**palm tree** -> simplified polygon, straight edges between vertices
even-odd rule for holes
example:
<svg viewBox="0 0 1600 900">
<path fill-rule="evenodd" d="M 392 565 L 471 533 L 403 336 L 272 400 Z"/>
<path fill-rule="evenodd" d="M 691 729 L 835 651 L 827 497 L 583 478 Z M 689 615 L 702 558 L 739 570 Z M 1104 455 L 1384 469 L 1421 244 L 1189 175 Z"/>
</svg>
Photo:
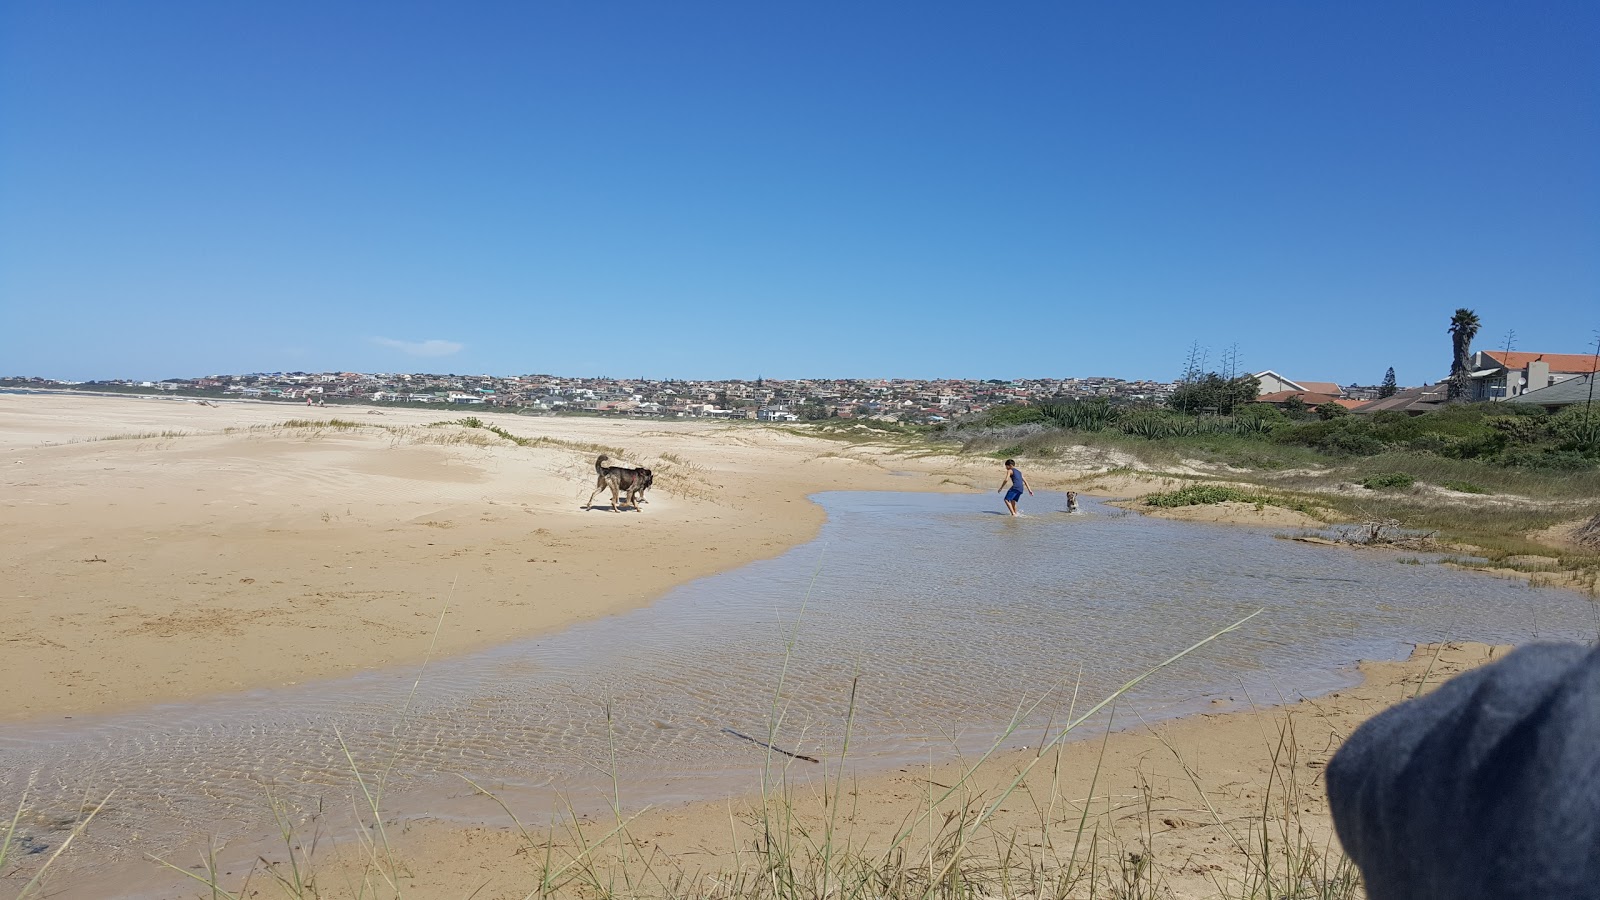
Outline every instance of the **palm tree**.
<svg viewBox="0 0 1600 900">
<path fill-rule="evenodd" d="M 1448 330 L 1452 337 L 1453 358 L 1447 392 L 1449 401 L 1458 401 L 1464 399 L 1468 392 L 1470 346 L 1481 326 L 1478 316 L 1471 310 L 1464 308 L 1458 308 L 1453 316 Z"/>
</svg>

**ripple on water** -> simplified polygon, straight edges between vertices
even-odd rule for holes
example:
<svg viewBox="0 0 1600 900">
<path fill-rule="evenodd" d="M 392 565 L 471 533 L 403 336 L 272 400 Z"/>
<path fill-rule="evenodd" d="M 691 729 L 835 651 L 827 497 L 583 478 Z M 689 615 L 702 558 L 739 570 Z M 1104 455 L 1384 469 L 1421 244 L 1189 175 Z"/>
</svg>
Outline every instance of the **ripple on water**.
<svg viewBox="0 0 1600 900">
<path fill-rule="evenodd" d="M 1596 607 L 1582 596 L 1443 568 L 1389 565 L 1382 557 L 1272 539 L 1270 532 L 1123 516 L 1084 497 L 1085 514 L 1068 517 L 1060 494 L 1042 493 L 1024 503 L 1024 519 L 997 516 L 994 496 L 897 493 L 820 494 L 829 518 L 817 540 L 778 558 L 693 582 L 645 609 L 431 666 L 407 709 L 415 672 L 380 672 L 280 691 L 260 692 L 100 719 L 0 727 L 0 782 L 13 789 L 32 779 L 36 800 L 47 809 L 76 809 L 83 798 L 116 788 L 117 804 L 96 821 L 88 859 L 113 859 L 135 829 L 148 846 L 196 833 L 251 834 L 266 818 L 265 785 L 281 800 L 305 807 L 349 795 L 353 777 L 340 739 L 362 769 L 391 768 L 390 812 L 438 812 L 439 789 L 460 774 L 511 792 L 598 789 L 612 763 L 636 804 L 746 787 L 762 751 L 722 730 L 764 736 L 781 672 L 785 724 L 779 743 L 819 756 L 838 744 L 853 677 L 859 676 L 853 752 L 882 763 L 927 757 L 929 747 L 985 747 L 1018 707 L 1055 687 L 1034 720 L 1061 719 L 1072 692 L 1097 700 L 1132 675 L 1260 607 L 1266 611 L 1246 626 L 1152 679 L 1120 707 L 1147 715 L 1180 714 L 1219 696 L 1275 701 L 1348 683 L 1351 660 L 1403 655 L 1405 642 L 1593 637 Z"/>
</svg>

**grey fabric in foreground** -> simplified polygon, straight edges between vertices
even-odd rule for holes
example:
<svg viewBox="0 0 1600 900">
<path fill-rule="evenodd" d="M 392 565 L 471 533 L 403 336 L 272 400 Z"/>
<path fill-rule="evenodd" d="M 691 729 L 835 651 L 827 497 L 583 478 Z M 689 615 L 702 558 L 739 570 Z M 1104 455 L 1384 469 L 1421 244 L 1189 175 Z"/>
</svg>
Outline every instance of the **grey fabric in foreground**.
<svg viewBox="0 0 1600 900">
<path fill-rule="evenodd" d="M 1521 647 L 1498 662 L 1454 677 L 1429 695 L 1399 704 L 1361 725 L 1327 766 L 1327 788 L 1336 829 L 1347 851 L 1362 870 L 1370 900 L 1431 900 L 1600 898 L 1600 650 L 1573 644 L 1537 644 Z"/>
</svg>

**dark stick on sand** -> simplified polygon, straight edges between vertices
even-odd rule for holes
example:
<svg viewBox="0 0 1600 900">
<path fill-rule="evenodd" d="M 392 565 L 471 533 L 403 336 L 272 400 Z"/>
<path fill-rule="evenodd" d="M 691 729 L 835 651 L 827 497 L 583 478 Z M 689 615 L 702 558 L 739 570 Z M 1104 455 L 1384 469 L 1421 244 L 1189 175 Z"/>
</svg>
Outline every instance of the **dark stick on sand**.
<svg viewBox="0 0 1600 900">
<path fill-rule="evenodd" d="M 798 760 L 814 763 L 821 763 L 818 759 L 779 748 L 763 741 L 724 726 L 721 730 L 726 733 Z"/>
</svg>

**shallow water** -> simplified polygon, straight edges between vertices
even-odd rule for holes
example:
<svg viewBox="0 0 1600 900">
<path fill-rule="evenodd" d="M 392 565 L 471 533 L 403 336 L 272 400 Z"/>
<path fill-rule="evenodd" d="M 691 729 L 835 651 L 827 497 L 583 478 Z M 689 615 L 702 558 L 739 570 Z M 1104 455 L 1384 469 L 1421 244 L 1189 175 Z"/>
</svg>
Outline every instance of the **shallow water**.
<svg viewBox="0 0 1600 900">
<path fill-rule="evenodd" d="M 324 800 L 347 806 L 354 780 L 340 738 L 364 771 L 390 767 L 389 813 L 494 818 L 499 810 L 464 789 L 458 773 L 505 794 L 525 821 L 540 821 L 558 791 L 592 803 L 617 775 L 631 806 L 748 790 L 765 752 L 724 729 L 765 739 L 781 675 L 783 721 L 775 744 L 815 756 L 837 754 L 854 676 L 859 676 L 851 756 L 877 767 L 987 746 L 1019 705 L 1055 688 L 1029 721 L 1062 720 L 1074 689 L 1091 703 L 1154 663 L 1260 608 L 1261 616 L 1146 682 L 1119 706 L 1119 715 L 1172 716 L 1223 702 L 1275 702 L 1352 683 L 1353 660 L 1405 656 L 1408 643 L 1450 639 L 1520 642 L 1535 638 L 1592 639 L 1599 630 L 1595 604 L 1581 595 L 1434 566 L 1397 565 L 1391 556 L 1283 541 L 1262 530 L 1171 522 L 1129 515 L 1084 497 L 1084 513 L 1068 516 L 1059 493 L 1026 498 L 1021 520 L 1001 515 L 998 496 L 900 493 L 819 494 L 829 518 L 817 540 L 777 558 L 693 582 L 647 608 L 426 668 L 374 674 L 94 719 L 0 726 L 0 799 L 11 801 L 30 780 L 42 822 L 69 817 L 85 798 L 117 791 L 77 858 L 77 867 L 103 866 L 170 847 L 195 834 L 252 835 L 266 822 L 266 791 L 306 809 Z M 41 825 L 33 839 L 48 844 L 63 836 Z"/>
</svg>

